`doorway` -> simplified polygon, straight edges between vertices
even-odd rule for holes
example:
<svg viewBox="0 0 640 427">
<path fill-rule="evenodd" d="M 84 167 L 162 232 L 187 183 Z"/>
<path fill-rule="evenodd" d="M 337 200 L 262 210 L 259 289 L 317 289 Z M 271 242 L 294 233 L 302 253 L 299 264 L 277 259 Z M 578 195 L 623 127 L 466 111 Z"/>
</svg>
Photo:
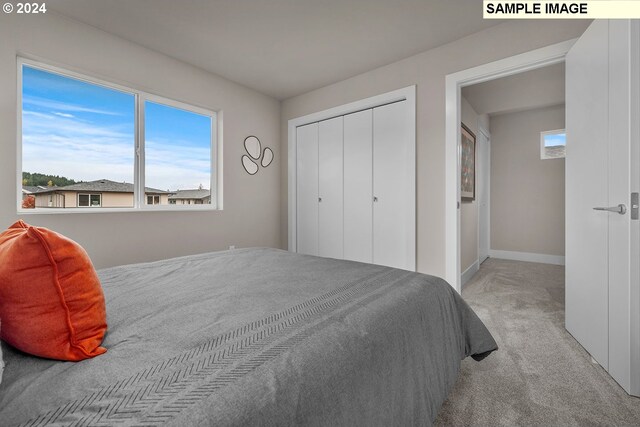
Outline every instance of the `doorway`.
<svg viewBox="0 0 640 427">
<path fill-rule="evenodd" d="M 461 292 L 460 259 L 460 147 L 461 91 L 463 87 L 567 61 L 567 132 L 582 135 L 584 144 L 576 152 L 582 154 L 572 157 L 569 148 L 567 167 L 567 276 L 566 327 L 589 353 L 593 350 L 589 340 L 577 333 L 587 328 L 587 337 L 597 331 L 586 327 L 595 318 L 585 305 L 597 305 L 606 315 L 597 317 L 608 324 L 598 326 L 608 346 L 608 355 L 603 366 L 629 394 L 640 395 L 640 304 L 639 221 L 627 213 L 627 206 L 638 208 L 634 196 L 640 189 L 639 123 L 638 116 L 640 92 L 640 22 L 631 20 L 596 20 L 579 39 L 565 42 L 449 75 L 446 79 L 445 213 L 447 245 L 446 252 L 446 277 L 457 291 Z M 603 210 L 610 220 L 597 222 L 604 227 L 605 245 L 575 244 L 580 236 L 590 235 L 594 225 L 577 232 L 578 225 L 595 223 L 589 218 Z M 575 272 L 581 272 L 591 266 L 588 256 L 595 249 L 607 248 L 605 267 L 597 271 L 608 271 L 597 284 L 593 275 L 582 275 L 589 285 L 575 281 Z M 597 187 L 608 188 L 604 198 L 596 200 L 589 197 L 597 191 L 583 181 L 595 171 L 605 170 Z M 609 106 L 593 121 L 590 106 Z M 589 149 L 590 144 L 605 144 L 607 156 L 594 154 L 603 150 Z M 593 137 L 603 121 L 609 130 L 599 138 Z M 595 296 L 589 289 L 604 288 L 605 298 Z M 574 137 L 569 142 L 582 140 Z M 590 73 L 584 73 L 586 66 Z"/>
<path fill-rule="evenodd" d="M 461 91 L 462 87 L 484 82 L 563 62 L 566 54 L 576 41 L 570 40 L 522 54 L 458 72 L 446 76 L 446 132 L 445 165 L 445 234 L 447 243 L 446 252 L 446 272 L 445 279 L 460 293 L 462 288 L 460 253 L 460 163 L 458 143 L 461 137 Z"/>
<path fill-rule="evenodd" d="M 464 87 L 461 92 L 462 124 L 475 141 L 475 185 L 474 198 L 462 197 L 460 213 L 461 219 L 460 253 L 462 275 L 461 282 L 463 287 L 478 270 L 480 265 L 487 257 L 564 265 L 565 205 L 565 107 L 565 62 L 560 63 Z"/>
</svg>

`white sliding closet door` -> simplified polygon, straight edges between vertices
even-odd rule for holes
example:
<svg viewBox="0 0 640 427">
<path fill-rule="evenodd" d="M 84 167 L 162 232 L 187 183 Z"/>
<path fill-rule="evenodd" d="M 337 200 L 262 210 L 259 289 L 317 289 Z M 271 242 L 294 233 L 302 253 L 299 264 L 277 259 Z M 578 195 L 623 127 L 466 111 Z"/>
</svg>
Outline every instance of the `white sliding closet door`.
<svg viewBox="0 0 640 427">
<path fill-rule="evenodd" d="M 344 116 L 344 259 L 369 263 L 373 262 L 373 214 L 372 210 L 373 190 L 373 152 L 372 142 L 373 110 L 370 109 Z"/>
<path fill-rule="evenodd" d="M 415 271 L 415 142 L 412 138 L 411 123 L 407 100 L 378 107 L 373 109 L 373 246 L 373 263 Z"/>
<path fill-rule="evenodd" d="M 319 122 L 319 137 L 318 141 L 319 149 L 319 196 L 318 200 L 319 212 L 319 243 L 318 256 L 343 259 L 343 116 Z"/>
<path fill-rule="evenodd" d="M 289 121 L 289 232 L 289 247 L 299 253 L 377 264 L 414 271 L 416 267 L 415 180 L 415 87 L 409 87 L 354 103 L 316 113 Z"/>
<path fill-rule="evenodd" d="M 296 226 L 297 246 L 297 252 L 312 255 L 318 255 L 319 242 L 318 225 L 318 188 L 319 180 L 318 167 L 319 163 L 318 158 L 319 153 L 318 146 L 318 122 L 298 127 L 296 131 L 297 151 L 297 163 L 296 167 L 297 177 L 297 222 Z"/>
</svg>

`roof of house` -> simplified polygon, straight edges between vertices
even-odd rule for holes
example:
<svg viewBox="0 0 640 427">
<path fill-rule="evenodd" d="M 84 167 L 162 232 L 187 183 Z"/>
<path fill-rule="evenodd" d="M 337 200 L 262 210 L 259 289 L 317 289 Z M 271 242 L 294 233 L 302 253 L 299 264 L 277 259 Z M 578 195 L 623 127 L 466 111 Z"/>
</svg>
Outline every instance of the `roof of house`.
<svg viewBox="0 0 640 427">
<path fill-rule="evenodd" d="M 186 190 L 178 190 L 170 194 L 169 197 L 170 200 L 185 199 L 202 199 L 210 197 L 210 190 L 206 189 L 190 189 Z"/>
<path fill-rule="evenodd" d="M 27 193 L 28 194 L 32 194 L 37 193 L 51 189 L 53 189 L 51 187 L 39 186 L 27 186 L 23 185 L 22 188 L 23 192 Z"/>
<path fill-rule="evenodd" d="M 41 193 L 59 191 L 106 192 L 125 193 L 134 193 L 134 185 L 126 182 L 116 182 L 105 179 L 101 179 L 95 181 L 85 182 L 59 187 L 53 187 L 39 192 Z M 145 188 L 145 193 L 167 194 L 167 191 L 146 187 Z"/>
</svg>

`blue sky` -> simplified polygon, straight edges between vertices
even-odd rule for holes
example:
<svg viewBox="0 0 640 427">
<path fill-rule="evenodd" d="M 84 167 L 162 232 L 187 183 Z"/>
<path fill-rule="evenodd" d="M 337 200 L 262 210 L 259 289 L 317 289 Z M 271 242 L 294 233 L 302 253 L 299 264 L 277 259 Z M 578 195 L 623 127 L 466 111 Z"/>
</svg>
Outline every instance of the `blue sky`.
<svg viewBox="0 0 640 427">
<path fill-rule="evenodd" d="M 88 181 L 104 178 L 116 181 L 133 182 L 134 168 L 134 124 L 135 100 L 134 95 L 69 78 L 35 68 L 23 66 L 23 171 L 60 175 L 71 179 Z M 208 189 L 210 178 L 210 151 L 211 123 L 209 117 L 146 101 L 145 105 L 146 186 L 167 190 L 196 188 L 201 184 Z"/>
<path fill-rule="evenodd" d="M 211 121 L 210 117 L 201 115 L 156 103 L 147 101 L 145 105 L 145 132 L 146 186 L 166 190 L 197 188 L 201 183 L 204 188 L 209 188 L 210 184 L 211 156 Z"/>
<path fill-rule="evenodd" d="M 560 134 L 549 134 L 544 136 L 544 141 L 545 147 L 557 146 L 562 145 L 566 145 L 566 135 L 567 134 L 564 133 Z"/>
</svg>

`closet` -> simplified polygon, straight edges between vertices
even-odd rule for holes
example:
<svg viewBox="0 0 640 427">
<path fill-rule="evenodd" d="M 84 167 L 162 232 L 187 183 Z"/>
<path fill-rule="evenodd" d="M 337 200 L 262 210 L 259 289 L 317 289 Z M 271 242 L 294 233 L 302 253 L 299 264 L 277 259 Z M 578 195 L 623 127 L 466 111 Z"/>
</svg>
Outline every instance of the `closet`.
<svg viewBox="0 0 640 427">
<path fill-rule="evenodd" d="M 407 99 L 301 125 L 295 128 L 296 176 L 296 250 L 300 253 L 378 264 L 415 271 L 415 140 L 413 108 Z"/>
</svg>

